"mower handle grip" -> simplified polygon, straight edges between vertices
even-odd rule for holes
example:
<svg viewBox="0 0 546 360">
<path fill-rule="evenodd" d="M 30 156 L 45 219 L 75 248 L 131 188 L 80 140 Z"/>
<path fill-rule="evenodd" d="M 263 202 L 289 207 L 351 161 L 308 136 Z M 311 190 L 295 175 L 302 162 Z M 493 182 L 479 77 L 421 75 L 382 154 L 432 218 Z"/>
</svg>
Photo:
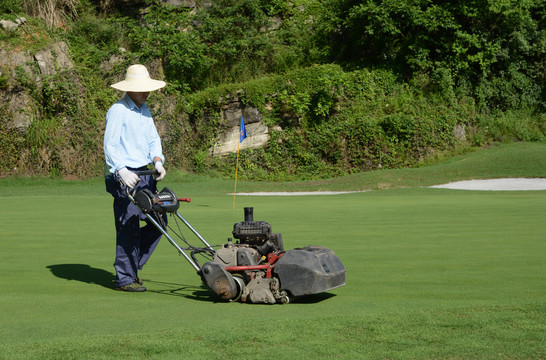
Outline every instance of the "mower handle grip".
<svg viewBox="0 0 546 360">
<path fill-rule="evenodd" d="M 152 175 L 156 176 L 160 174 L 159 173 L 158 171 L 154 169 L 155 170 L 148 170 L 134 171 L 134 172 L 137 176 Z"/>
</svg>

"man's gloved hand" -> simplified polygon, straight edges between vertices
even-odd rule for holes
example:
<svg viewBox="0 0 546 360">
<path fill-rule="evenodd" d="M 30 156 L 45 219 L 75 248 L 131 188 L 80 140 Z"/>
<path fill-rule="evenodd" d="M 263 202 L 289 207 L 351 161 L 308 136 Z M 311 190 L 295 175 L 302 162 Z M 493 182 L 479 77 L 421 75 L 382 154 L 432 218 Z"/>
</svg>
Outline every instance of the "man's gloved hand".
<svg viewBox="0 0 546 360">
<path fill-rule="evenodd" d="M 166 173 L 166 172 L 161 161 L 157 161 L 156 163 L 155 161 L 155 169 L 158 171 L 159 175 L 156 179 L 156 181 L 160 181 L 165 177 Z"/>
<path fill-rule="evenodd" d="M 138 175 L 131 171 L 126 168 L 123 168 L 117 171 L 123 183 L 124 184 L 130 188 L 134 188 L 139 181 L 140 179 Z"/>
</svg>

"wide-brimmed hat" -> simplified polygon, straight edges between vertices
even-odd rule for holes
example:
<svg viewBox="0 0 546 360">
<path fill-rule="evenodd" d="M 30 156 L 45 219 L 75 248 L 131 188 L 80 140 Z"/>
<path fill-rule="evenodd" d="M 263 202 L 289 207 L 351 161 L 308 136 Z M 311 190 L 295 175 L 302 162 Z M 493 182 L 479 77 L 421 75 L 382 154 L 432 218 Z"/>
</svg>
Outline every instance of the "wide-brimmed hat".
<svg viewBox="0 0 546 360">
<path fill-rule="evenodd" d="M 143 65 L 136 64 L 138 65 L 133 65 L 128 68 L 126 73 L 125 80 L 111 85 L 115 89 L 128 92 L 147 92 L 157 90 L 165 86 L 167 84 L 163 81 L 151 79 L 147 68 Z"/>
</svg>

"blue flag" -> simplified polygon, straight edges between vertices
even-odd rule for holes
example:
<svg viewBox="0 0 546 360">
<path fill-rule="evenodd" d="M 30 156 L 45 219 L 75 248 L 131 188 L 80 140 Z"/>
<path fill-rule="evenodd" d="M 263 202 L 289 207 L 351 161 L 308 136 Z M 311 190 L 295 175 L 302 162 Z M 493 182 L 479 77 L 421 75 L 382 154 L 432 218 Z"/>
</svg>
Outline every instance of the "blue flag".
<svg viewBox="0 0 546 360">
<path fill-rule="evenodd" d="M 245 125 L 243 120 L 243 116 L 241 116 L 240 127 L 240 142 L 241 142 L 247 137 Z"/>
</svg>

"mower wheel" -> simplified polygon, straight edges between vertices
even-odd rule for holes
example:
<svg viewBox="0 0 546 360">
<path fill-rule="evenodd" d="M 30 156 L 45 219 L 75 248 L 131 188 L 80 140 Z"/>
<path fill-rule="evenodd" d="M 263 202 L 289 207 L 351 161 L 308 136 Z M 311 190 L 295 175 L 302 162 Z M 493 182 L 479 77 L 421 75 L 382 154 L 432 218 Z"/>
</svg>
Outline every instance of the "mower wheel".
<svg viewBox="0 0 546 360">
<path fill-rule="evenodd" d="M 286 291 L 282 291 L 281 293 L 281 297 L 279 301 L 282 304 L 286 304 L 290 303 L 290 298 L 287 292 Z"/>
<path fill-rule="evenodd" d="M 241 296 L 245 287 L 245 285 L 244 281 L 241 277 L 237 276 L 233 276 L 233 278 L 236 284 L 237 288 L 236 296 L 232 299 L 230 299 L 230 302 L 235 302 L 240 300 L 241 298 Z"/>
</svg>

